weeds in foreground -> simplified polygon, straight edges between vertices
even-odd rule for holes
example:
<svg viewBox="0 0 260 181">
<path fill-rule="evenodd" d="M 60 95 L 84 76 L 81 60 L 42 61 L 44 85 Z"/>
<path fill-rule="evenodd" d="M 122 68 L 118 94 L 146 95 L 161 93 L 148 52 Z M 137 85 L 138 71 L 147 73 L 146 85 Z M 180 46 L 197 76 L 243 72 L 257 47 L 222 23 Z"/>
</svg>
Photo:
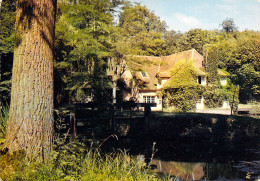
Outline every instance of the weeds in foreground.
<svg viewBox="0 0 260 181">
<path fill-rule="evenodd" d="M 35 162 L 28 160 L 23 152 L 16 153 L 12 156 L 8 154 L 4 155 L 0 155 L 0 178 L 3 180 L 98 180 L 102 181 L 129 180 L 161 180 L 158 175 L 149 171 L 145 166 L 144 162 L 135 157 L 129 156 L 126 152 L 122 151 L 118 153 L 102 154 L 93 148 L 87 148 L 83 143 L 76 141 L 71 141 L 66 144 L 62 141 L 56 143 L 55 151 L 53 152 L 50 160 L 45 164 Z"/>
</svg>

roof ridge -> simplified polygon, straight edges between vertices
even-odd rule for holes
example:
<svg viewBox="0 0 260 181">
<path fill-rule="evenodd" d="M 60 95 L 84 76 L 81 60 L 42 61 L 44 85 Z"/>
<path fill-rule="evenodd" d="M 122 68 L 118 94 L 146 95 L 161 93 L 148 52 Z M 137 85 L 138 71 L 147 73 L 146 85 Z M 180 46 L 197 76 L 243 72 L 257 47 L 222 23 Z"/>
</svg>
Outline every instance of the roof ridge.
<svg viewBox="0 0 260 181">
<path fill-rule="evenodd" d="M 183 51 L 168 55 L 164 56 L 157 56 L 143 55 L 131 55 L 129 56 L 138 57 L 148 57 L 159 58 L 168 57 L 174 55 L 176 55 L 191 51 L 193 54 L 194 52 L 194 51 L 199 54 L 195 48 L 194 48 L 187 50 Z"/>
<path fill-rule="evenodd" d="M 160 57 L 168 57 L 174 55 L 176 55 L 180 54 L 191 51 L 193 52 L 194 49 L 197 53 L 199 53 L 195 50 L 197 49 L 192 48 L 192 49 L 179 52 L 169 55 L 163 56 Z"/>
<path fill-rule="evenodd" d="M 142 55 L 131 55 L 134 57 L 149 57 L 158 58 L 162 58 L 160 56 L 156 56 Z"/>
</svg>

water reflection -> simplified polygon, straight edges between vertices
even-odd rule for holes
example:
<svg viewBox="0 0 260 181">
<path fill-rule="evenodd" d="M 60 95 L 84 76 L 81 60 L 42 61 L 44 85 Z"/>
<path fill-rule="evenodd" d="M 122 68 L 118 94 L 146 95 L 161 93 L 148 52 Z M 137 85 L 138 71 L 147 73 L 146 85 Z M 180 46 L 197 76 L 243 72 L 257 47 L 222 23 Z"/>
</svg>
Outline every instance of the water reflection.
<svg viewBox="0 0 260 181">
<path fill-rule="evenodd" d="M 217 163 L 195 163 L 181 162 L 169 161 L 165 161 L 158 159 L 153 159 L 150 164 L 150 168 L 151 168 L 153 172 L 160 173 L 164 175 L 171 176 L 172 176 L 179 179 L 174 179 L 177 180 L 189 181 L 202 180 L 224 180 L 241 181 L 245 179 L 249 179 L 246 174 L 243 174 L 239 169 L 235 168 L 233 164 L 227 163 L 229 164 Z M 250 178 L 253 179 L 257 177 L 255 177 Z"/>
<path fill-rule="evenodd" d="M 204 170 L 204 165 L 206 164 L 200 163 L 190 163 L 180 162 L 168 161 L 164 161 L 157 159 L 153 159 L 151 162 L 151 168 L 155 169 L 153 171 L 160 173 L 165 173 L 168 175 L 177 177 L 182 179 L 186 181 L 198 180 L 202 179 L 205 175 Z"/>
<path fill-rule="evenodd" d="M 258 179 L 258 175 L 260 175 L 260 166 L 255 164 L 259 164 L 260 129 L 260 120 L 247 117 L 203 114 L 173 114 L 171 115 L 156 115 L 150 120 L 148 126 L 143 119 L 120 120 L 116 125 L 118 132 L 119 140 L 109 140 L 103 147 L 106 145 L 108 150 L 113 151 L 117 149 L 123 150 L 127 150 L 130 155 L 145 155 L 146 161 L 149 162 L 151 157 L 156 158 L 152 160 L 151 164 L 154 172 L 163 173 L 167 175 L 176 176 L 183 180 L 250 180 Z M 155 141 L 156 143 L 155 150 L 153 147 Z"/>
</svg>

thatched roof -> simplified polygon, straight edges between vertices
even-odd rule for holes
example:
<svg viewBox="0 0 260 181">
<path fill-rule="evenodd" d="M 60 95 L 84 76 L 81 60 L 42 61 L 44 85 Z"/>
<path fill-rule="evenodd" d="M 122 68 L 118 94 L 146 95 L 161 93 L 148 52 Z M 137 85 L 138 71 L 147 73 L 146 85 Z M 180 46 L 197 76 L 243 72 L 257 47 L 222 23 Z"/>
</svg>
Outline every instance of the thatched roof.
<svg viewBox="0 0 260 181">
<path fill-rule="evenodd" d="M 152 56 L 135 56 L 133 57 L 137 59 L 142 62 L 143 62 L 141 66 L 141 70 L 146 72 L 148 75 L 148 77 L 143 77 L 141 73 L 136 71 L 135 75 L 142 80 L 147 82 L 147 90 L 156 90 L 157 78 L 166 79 L 170 78 L 171 76 L 171 71 L 175 64 L 180 61 L 183 60 L 193 60 L 195 68 L 197 68 L 199 76 L 200 75 L 206 75 L 206 74 L 203 70 L 203 56 L 198 53 L 195 49 L 191 49 L 191 50 L 181 52 L 167 56 L 158 57 Z"/>
<path fill-rule="evenodd" d="M 139 69 L 140 69 L 140 71 L 136 71 L 135 74 L 136 77 L 146 82 L 146 88 L 143 89 L 145 90 L 156 90 L 156 86 L 157 82 L 156 75 L 158 71 L 158 68 L 160 61 L 161 58 L 159 57 L 147 56 L 136 56 L 134 57 L 143 62 L 142 63 L 142 64 Z M 142 71 L 143 71 L 149 76 L 145 77 L 143 76 L 141 72 Z"/>
</svg>

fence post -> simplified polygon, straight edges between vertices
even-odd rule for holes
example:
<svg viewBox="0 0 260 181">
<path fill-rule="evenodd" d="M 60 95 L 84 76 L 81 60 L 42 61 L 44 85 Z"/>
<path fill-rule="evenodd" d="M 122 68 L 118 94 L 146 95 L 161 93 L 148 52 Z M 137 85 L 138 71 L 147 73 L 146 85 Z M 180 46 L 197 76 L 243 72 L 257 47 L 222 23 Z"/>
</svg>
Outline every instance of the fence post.
<svg viewBox="0 0 260 181">
<path fill-rule="evenodd" d="M 145 108 L 144 112 L 145 118 L 145 134 L 147 135 L 148 134 L 149 124 L 149 119 L 151 112 L 151 106 L 150 105 L 146 105 Z"/>
<path fill-rule="evenodd" d="M 115 108 L 114 104 L 113 104 L 109 106 L 109 118 L 110 116 L 109 125 L 110 129 L 114 128 L 112 129 L 114 129 L 115 119 Z"/>
<path fill-rule="evenodd" d="M 77 134 L 76 132 L 77 130 L 77 125 L 76 114 L 76 110 L 74 107 L 70 109 L 70 129 L 71 127 L 73 137 L 75 138 Z"/>
</svg>

